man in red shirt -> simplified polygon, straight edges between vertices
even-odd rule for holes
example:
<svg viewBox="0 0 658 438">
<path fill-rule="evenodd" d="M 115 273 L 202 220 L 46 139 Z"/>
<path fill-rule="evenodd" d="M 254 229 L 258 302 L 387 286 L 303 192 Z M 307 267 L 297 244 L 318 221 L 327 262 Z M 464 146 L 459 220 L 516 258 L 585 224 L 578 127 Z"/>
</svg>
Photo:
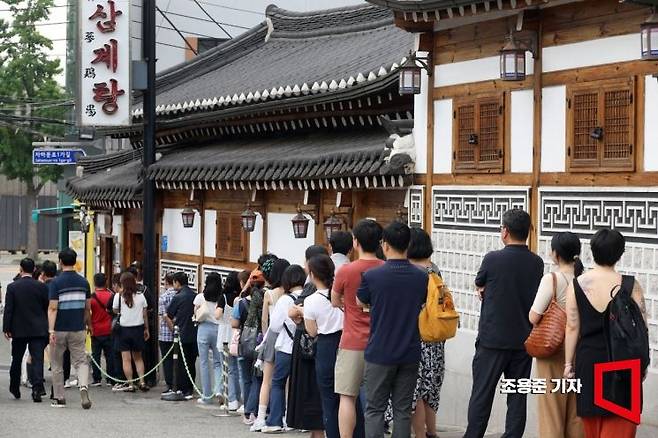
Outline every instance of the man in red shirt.
<svg viewBox="0 0 658 438">
<path fill-rule="evenodd" d="M 363 437 L 365 433 L 362 408 L 356 402 L 363 382 L 365 362 L 364 353 L 368 342 L 370 331 L 370 315 L 357 303 L 356 294 L 361 282 L 362 275 L 365 271 L 382 265 L 383 261 L 379 260 L 375 254 L 382 238 L 382 228 L 376 221 L 365 219 L 358 222 L 353 230 L 353 244 L 355 252 L 358 256 L 358 260 L 342 266 L 336 274 L 332 292 L 332 304 L 336 307 L 344 308 L 344 327 L 339 346 L 335 370 L 335 392 L 340 395 L 339 420 L 340 438 Z"/>
<path fill-rule="evenodd" d="M 99 273 L 94 276 L 95 291 L 91 296 L 91 332 L 92 356 L 94 361 L 100 365 L 101 357 L 101 353 L 104 353 L 106 364 L 106 373 L 113 376 L 113 363 L 114 359 L 112 345 L 112 316 L 106 311 L 108 302 L 112 300 L 113 294 L 106 286 L 107 279 L 104 273 Z M 94 363 L 92 366 L 93 381 L 91 385 L 96 387 L 101 385 L 101 371 Z M 111 386 L 112 384 L 110 379 L 106 377 L 106 382 L 107 386 Z"/>
</svg>

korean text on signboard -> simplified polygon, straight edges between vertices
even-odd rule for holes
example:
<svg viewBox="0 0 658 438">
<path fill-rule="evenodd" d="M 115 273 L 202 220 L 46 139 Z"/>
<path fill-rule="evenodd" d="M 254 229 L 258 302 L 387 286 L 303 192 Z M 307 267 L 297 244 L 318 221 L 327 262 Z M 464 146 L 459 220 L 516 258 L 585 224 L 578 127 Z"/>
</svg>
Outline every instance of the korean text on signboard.
<svg viewBox="0 0 658 438">
<path fill-rule="evenodd" d="M 84 150 L 76 149 L 34 149 L 32 155 L 32 160 L 34 165 L 67 165 L 76 164 L 78 156 L 85 156 Z"/>
<path fill-rule="evenodd" d="M 130 0 L 79 0 L 79 52 L 81 73 L 79 102 L 80 122 L 82 126 L 124 126 L 130 124 L 130 10 Z"/>
</svg>

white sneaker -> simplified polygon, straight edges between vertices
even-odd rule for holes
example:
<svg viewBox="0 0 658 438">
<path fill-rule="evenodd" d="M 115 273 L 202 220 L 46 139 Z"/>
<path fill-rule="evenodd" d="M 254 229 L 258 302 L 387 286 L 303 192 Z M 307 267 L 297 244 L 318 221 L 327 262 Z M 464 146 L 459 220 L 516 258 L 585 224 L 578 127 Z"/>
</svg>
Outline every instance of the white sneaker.
<svg viewBox="0 0 658 438">
<path fill-rule="evenodd" d="M 266 426 L 261 429 L 262 434 L 263 433 L 268 434 L 276 434 L 283 433 L 283 428 L 279 426 Z"/>
<path fill-rule="evenodd" d="M 66 389 L 70 389 L 71 387 L 71 383 L 68 381 L 67 380 L 64 384 L 64 388 Z"/>
<path fill-rule="evenodd" d="M 209 405 L 213 404 L 212 399 L 208 399 L 201 398 L 197 399 L 197 404 L 202 405 Z"/>
<path fill-rule="evenodd" d="M 236 409 L 236 412 L 240 414 L 244 414 L 245 410 L 244 412 L 244 405 L 241 405 L 240 407 Z"/>
<path fill-rule="evenodd" d="M 228 404 L 228 410 L 231 411 L 236 411 L 239 409 L 240 405 L 238 401 L 236 400 L 234 401 L 230 401 Z"/>
<path fill-rule="evenodd" d="M 264 419 L 257 418 L 256 420 L 250 428 L 250 432 L 260 432 L 266 427 L 266 423 Z"/>
</svg>

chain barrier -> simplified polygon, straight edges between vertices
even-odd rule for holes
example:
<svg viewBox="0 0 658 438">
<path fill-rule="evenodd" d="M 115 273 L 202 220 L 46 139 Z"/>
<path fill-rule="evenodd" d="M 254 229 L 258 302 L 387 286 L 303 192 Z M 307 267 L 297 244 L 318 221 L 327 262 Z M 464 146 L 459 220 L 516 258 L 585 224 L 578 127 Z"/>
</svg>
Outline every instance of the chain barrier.
<svg viewBox="0 0 658 438">
<path fill-rule="evenodd" d="M 206 398 L 201 390 L 197 387 L 189 369 L 184 352 L 182 342 L 179 336 L 178 341 L 180 351 L 180 355 L 183 361 L 183 364 L 187 375 L 191 383 L 194 390 L 203 400 L 210 399 L 213 397 Z"/>
<path fill-rule="evenodd" d="M 91 361 L 100 371 L 103 376 L 112 380 L 118 383 L 128 383 L 128 384 L 140 381 L 140 377 L 128 380 L 123 380 L 109 375 L 94 359 L 92 353 L 86 352 Z M 161 359 L 159 363 L 154 366 L 154 368 L 145 373 L 141 378 L 142 379 L 146 378 L 149 375 L 156 371 L 165 360 L 174 350 L 174 346 L 172 343 L 172 346 L 169 350 Z"/>
</svg>

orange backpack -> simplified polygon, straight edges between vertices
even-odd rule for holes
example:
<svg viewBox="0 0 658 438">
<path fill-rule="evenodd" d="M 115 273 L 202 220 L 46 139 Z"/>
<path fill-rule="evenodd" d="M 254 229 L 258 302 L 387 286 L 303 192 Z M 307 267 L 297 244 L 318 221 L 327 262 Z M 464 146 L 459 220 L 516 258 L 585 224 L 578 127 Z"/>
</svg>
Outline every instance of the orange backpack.
<svg viewBox="0 0 658 438">
<path fill-rule="evenodd" d="M 442 342 L 455 336 L 459 323 L 459 315 L 455 308 L 453 299 L 451 293 L 440 276 L 430 271 L 429 275 L 427 297 L 426 302 L 420 313 L 418 322 L 421 339 L 425 342 Z"/>
</svg>

